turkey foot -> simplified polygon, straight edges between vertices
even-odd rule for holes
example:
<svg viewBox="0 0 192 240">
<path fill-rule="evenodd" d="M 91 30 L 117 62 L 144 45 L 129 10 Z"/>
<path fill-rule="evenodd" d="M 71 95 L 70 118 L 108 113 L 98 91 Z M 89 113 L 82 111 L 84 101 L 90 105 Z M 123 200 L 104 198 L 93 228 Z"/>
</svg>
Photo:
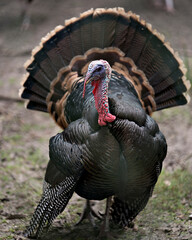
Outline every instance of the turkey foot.
<svg viewBox="0 0 192 240">
<path fill-rule="evenodd" d="M 98 213 L 92 209 L 91 205 L 90 200 L 86 200 L 86 202 L 83 212 L 79 221 L 75 224 L 76 226 L 80 224 L 84 219 L 88 219 L 91 223 L 93 226 L 94 228 L 95 226 L 95 222 L 94 217 L 98 218 L 100 221 L 102 218 L 101 214 Z"/>
</svg>

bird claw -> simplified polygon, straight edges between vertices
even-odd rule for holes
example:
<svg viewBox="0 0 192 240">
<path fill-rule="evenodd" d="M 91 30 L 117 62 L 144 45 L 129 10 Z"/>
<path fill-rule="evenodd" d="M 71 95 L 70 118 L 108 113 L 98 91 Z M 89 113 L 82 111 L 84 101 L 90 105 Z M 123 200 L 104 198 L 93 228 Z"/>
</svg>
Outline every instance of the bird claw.
<svg viewBox="0 0 192 240">
<path fill-rule="evenodd" d="M 94 228 L 95 226 L 95 221 L 94 217 L 100 219 L 98 220 L 102 220 L 103 218 L 102 214 L 99 211 L 98 213 L 92 208 L 89 200 L 87 200 L 82 214 L 80 220 L 74 225 L 76 226 L 80 224 L 83 220 L 88 219 L 90 221 L 93 226 Z"/>
<path fill-rule="evenodd" d="M 106 214 L 99 211 L 98 212 L 98 213 L 101 217 L 102 219 L 105 215 Z"/>
</svg>

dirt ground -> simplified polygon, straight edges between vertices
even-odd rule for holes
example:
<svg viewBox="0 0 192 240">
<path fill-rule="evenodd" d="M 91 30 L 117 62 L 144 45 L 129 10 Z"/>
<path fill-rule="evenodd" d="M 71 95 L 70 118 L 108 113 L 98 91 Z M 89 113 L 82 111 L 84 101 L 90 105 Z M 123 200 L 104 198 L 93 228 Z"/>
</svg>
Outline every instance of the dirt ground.
<svg viewBox="0 0 192 240">
<path fill-rule="evenodd" d="M 48 0 L 46 1 L 34 0 L 29 10 L 31 18 L 31 23 L 28 30 L 21 31 L 22 15 L 22 8 L 23 4 L 22 0 L 6 1 L 8 0 L 1 0 L 0 3 L 0 226 L 0 239 L 23 239 L 21 233 L 29 220 L 35 206 L 41 194 L 41 186 L 48 158 L 48 142 L 50 137 L 61 131 L 47 114 L 36 112 L 32 112 L 25 109 L 23 102 L 17 102 L 3 99 L 9 97 L 18 99 L 18 91 L 20 87 L 20 82 L 25 71 L 23 67 L 24 62 L 30 57 L 31 51 L 40 41 L 40 39 L 56 26 L 63 24 L 64 20 L 75 16 L 79 16 L 80 13 L 91 8 L 102 7 L 124 7 L 126 11 L 131 10 L 138 14 L 160 32 L 163 33 L 174 49 L 177 50 L 185 61 L 189 70 L 187 76 L 192 79 L 192 4 L 191 0 L 179 1 L 181 0 L 175 0 L 175 10 L 173 14 L 168 13 L 162 9 L 156 9 L 153 5 L 150 0 L 139 1 L 123 0 L 90 1 L 86 0 L 77 1 L 73 0 Z M 155 113 L 154 116 L 166 138 L 168 143 L 168 154 L 164 165 L 164 169 L 171 173 L 179 169 L 186 170 L 192 173 L 192 102 L 186 106 L 176 108 Z M 64 215 L 57 219 L 53 228 L 45 239 L 96 239 L 90 236 L 95 234 L 93 230 L 89 228 L 89 223 L 76 228 L 71 226 L 78 220 L 70 214 L 75 212 L 77 217 L 82 207 L 83 201 L 79 197 L 75 195 L 72 200 Z M 150 233 L 151 228 L 140 226 L 137 233 L 128 231 L 129 238 L 124 235 L 115 239 L 192 239 L 192 221 L 185 224 L 185 235 L 179 234 L 164 223 L 162 232 L 162 225 L 155 228 L 158 232 Z M 192 212 L 192 207 L 191 203 L 187 203 L 189 208 L 188 215 Z"/>
</svg>

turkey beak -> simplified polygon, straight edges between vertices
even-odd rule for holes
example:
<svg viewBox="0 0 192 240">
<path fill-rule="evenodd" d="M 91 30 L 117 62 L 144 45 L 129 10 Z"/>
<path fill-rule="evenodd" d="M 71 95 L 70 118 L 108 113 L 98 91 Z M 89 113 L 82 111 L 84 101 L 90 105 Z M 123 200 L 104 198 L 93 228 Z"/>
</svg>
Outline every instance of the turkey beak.
<svg viewBox="0 0 192 240">
<path fill-rule="evenodd" d="M 92 79 L 92 72 L 87 74 L 86 73 L 85 80 L 85 85 L 87 85 Z"/>
<path fill-rule="evenodd" d="M 91 76 L 90 78 L 88 78 L 85 82 L 86 86 L 91 80 Z"/>
<path fill-rule="evenodd" d="M 83 94 L 83 99 L 85 95 L 86 85 L 92 80 L 91 76 L 92 78 L 91 74 L 86 74 L 84 81 L 84 85 Z"/>
</svg>

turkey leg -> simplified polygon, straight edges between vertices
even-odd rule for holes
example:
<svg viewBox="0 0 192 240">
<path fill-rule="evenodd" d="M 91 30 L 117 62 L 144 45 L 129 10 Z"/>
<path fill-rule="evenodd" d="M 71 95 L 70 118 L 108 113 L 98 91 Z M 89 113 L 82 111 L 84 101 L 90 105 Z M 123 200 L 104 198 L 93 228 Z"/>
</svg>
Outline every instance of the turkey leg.
<svg viewBox="0 0 192 240">
<path fill-rule="evenodd" d="M 100 231 L 99 237 L 107 237 L 105 238 L 109 237 L 109 224 L 110 210 L 112 197 L 108 197 L 106 201 L 106 209 L 104 217 L 104 220 L 102 225 Z"/>
</svg>

